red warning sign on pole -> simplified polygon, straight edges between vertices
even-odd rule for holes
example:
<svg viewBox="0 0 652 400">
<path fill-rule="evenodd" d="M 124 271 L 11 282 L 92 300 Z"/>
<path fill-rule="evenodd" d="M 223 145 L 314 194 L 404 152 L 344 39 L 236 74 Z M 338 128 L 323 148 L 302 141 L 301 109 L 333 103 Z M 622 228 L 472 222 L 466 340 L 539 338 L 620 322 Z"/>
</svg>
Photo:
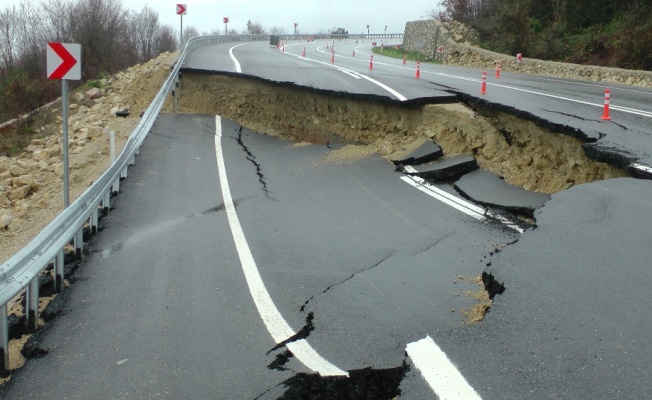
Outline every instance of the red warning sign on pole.
<svg viewBox="0 0 652 400">
<path fill-rule="evenodd" d="M 47 64 L 47 75 L 49 79 L 74 80 L 81 80 L 81 44 L 65 43 L 52 42 L 48 44 L 46 52 Z"/>
<path fill-rule="evenodd" d="M 229 19 L 228 17 L 224 17 L 223 19 L 223 23 L 225 24 L 229 23 Z"/>
<path fill-rule="evenodd" d="M 177 4 L 176 7 L 176 14 L 179 15 L 186 15 L 187 13 L 187 5 L 185 4 Z"/>
</svg>

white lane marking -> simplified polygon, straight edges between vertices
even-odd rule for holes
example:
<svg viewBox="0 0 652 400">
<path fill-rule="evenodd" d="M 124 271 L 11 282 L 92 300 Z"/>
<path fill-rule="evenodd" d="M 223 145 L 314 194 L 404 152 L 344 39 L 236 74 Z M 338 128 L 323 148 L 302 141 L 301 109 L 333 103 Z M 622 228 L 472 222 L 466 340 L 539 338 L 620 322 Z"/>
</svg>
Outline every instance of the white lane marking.
<svg viewBox="0 0 652 400">
<path fill-rule="evenodd" d="M 406 352 L 440 400 L 481 400 L 481 398 L 473 388 L 469 384 L 445 354 L 433 340 L 429 335 L 424 339 L 407 344 Z"/>
<path fill-rule="evenodd" d="M 279 312 L 267 290 L 258 270 L 240 223 L 231 194 L 225 167 L 222 145 L 221 116 L 215 116 L 216 130 L 215 143 L 217 163 L 224 204 L 232 234 L 246 280 L 251 294 L 257 309 L 268 331 L 276 343 L 280 343 L 296 334 Z M 308 368 L 324 376 L 348 376 L 347 372 L 340 369 L 320 356 L 305 340 L 287 343 L 287 348 L 291 350 L 296 358 Z"/>
<path fill-rule="evenodd" d="M 236 45 L 230 48 L 229 50 L 229 54 L 234 63 L 235 67 L 237 73 L 242 73 L 241 65 L 240 64 L 236 57 L 234 56 L 233 51 L 235 48 L 249 44 L 251 43 L 244 43 L 242 44 Z"/>
<path fill-rule="evenodd" d="M 487 85 L 492 86 L 499 87 L 507 89 L 556 99 L 596 107 L 604 107 L 604 103 L 593 103 L 545 93 L 505 85 L 491 82 L 487 82 Z M 637 115 L 645 117 L 652 118 L 652 112 L 650 111 L 636 109 L 611 104 L 610 106 L 611 110 L 615 110 Z M 421 74 L 428 74 L 472 82 L 476 82 L 480 83 L 481 79 L 470 78 L 446 73 L 440 72 L 434 72 L 421 69 Z M 405 70 L 413 71 L 416 69 L 407 67 L 385 63 L 379 60 L 374 60 L 374 66 L 380 65 Z M 356 61 L 367 62 L 367 61 L 350 57 L 340 56 L 338 57 Z M 321 52 L 320 48 L 317 50 Z"/>
<path fill-rule="evenodd" d="M 340 68 L 340 71 L 356 79 L 362 79 L 362 77 L 357 74 L 351 72 Z"/>
<path fill-rule="evenodd" d="M 491 218 L 520 233 L 524 233 L 524 229 L 508 219 L 485 208 L 466 201 L 434 186 L 428 183 L 422 178 L 414 176 L 403 176 L 401 179 L 422 192 L 466 214 L 481 221 L 486 222 L 487 218 Z M 410 166 L 405 167 L 406 172 L 411 173 L 417 172 L 414 168 Z"/>
<path fill-rule="evenodd" d="M 632 167 L 648 173 L 652 173 L 652 168 L 649 167 L 638 163 L 632 163 L 631 166 Z"/>
<path fill-rule="evenodd" d="M 370 77 L 355 71 L 328 63 L 317 60 L 297 54 L 290 53 L 287 50 L 284 54 L 298 58 L 298 59 L 312 62 L 324 65 L 329 67 L 334 68 L 349 75 L 355 75 L 360 77 L 378 86 L 387 91 L 393 95 L 401 101 L 407 101 L 407 98 L 397 91 L 386 85 Z"/>
<path fill-rule="evenodd" d="M 560 83 L 578 86 L 585 86 L 597 88 L 603 88 L 612 84 L 619 84 L 616 82 L 611 82 L 603 81 L 599 83 L 588 83 L 566 80 L 568 79 L 563 79 L 547 78 L 542 76 L 534 75 L 528 75 L 534 80 L 548 81 L 551 82 Z M 616 91 L 628 92 L 647 95 L 652 95 L 652 93 L 641 90 L 632 89 L 620 87 L 614 87 L 611 92 Z M 508 73 L 503 72 L 501 73 L 505 75 L 518 76 L 522 76 L 523 74 L 514 73 L 506 72 Z"/>
<path fill-rule="evenodd" d="M 486 217 L 480 213 L 474 205 L 470 204 L 464 204 L 462 200 L 456 198 L 450 199 L 447 193 L 433 186 L 427 187 L 424 181 L 420 178 L 404 176 L 401 179 L 415 188 L 460 211 L 468 215 L 481 221 L 486 221 Z"/>
</svg>

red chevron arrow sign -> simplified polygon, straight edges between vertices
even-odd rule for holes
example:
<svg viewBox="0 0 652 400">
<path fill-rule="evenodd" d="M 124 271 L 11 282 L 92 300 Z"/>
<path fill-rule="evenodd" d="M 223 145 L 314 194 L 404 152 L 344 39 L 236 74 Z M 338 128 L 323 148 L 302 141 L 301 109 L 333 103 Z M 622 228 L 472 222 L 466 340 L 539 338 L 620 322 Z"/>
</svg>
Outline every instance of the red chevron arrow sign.
<svg viewBox="0 0 652 400">
<path fill-rule="evenodd" d="M 48 44 L 46 52 L 47 58 L 47 75 L 49 79 L 81 80 L 81 44 L 62 43 L 52 42 Z"/>
<path fill-rule="evenodd" d="M 186 15 L 187 13 L 187 5 L 185 4 L 177 4 L 176 13 L 178 15 Z"/>
</svg>

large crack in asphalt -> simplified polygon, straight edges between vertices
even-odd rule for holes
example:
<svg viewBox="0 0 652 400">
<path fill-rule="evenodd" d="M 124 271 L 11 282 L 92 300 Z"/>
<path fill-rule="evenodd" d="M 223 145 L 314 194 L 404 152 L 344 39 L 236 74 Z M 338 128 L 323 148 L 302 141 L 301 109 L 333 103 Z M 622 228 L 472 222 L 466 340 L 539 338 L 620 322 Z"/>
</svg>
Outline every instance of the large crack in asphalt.
<svg viewBox="0 0 652 400">
<path fill-rule="evenodd" d="M 299 373 L 281 383 L 286 389 L 285 393 L 276 399 L 281 400 L 317 399 L 360 400 L 387 400 L 394 399 L 401 394 L 400 385 L 409 370 L 408 364 L 405 360 L 401 366 L 387 369 L 379 369 L 367 368 L 348 371 L 349 377 L 336 376 L 332 377 L 324 377 L 317 374 Z"/>
<path fill-rule="evenodd" d="M 314 317 L 314 313 L 310 312 L 305 319 L 306 323 L 298 332 L 287 339 L 279 343 L 269 350 L 267 354 L 269 354 L 285 346 L 289 343 L 295 342 L 304 339 L 306 339 L 315 328 L 313 323 Z"/>
<path fill-rule="evenodd" d="M 375 264 L 353 273 L 348 277 L 341 281 L 333 284 L 327 287 L 320 293 L 317 295 L 321 295 L 325 294 L 335 287 L 341 285 L 350 280 L 356 276 L 360 274 L 375 268 L 377 267 L 387 260 L 394 254 L 395 250 L 392 250 L 389 254 Z M 312 296 L 307 300 L 306 300 L 300 308 L 300 312 L 304 312 L 306 307 L 316 296 Z"/>
<path fill-rule="evenodd" d="M 456 232 L 452 232 L 450 233 L 445 235 L 437 239 L 434 243 L 430 245 L 426 248 L 413 254 L 413 257 L 424 253 L 427 252 L 438 245 L 439 243 L 448 238 L 451 237 L 456 234 Z"/>
<path fill-rule="evenodd" d="M 451 95 L 405 102 L 394 101 L 387 97 L 358 95 L 299 87 L 252 77 L 237 77 L 227 74 L 212 75 L 207 72 L 195 71 L 183 81 L 184 91 L 193 95 L 183 97 L 179 112 L 219 115 L 237 122 L 256 132 L 296 141 L 321 144 L 340 143 L 357 147 L 366 146 L 367 154 L 375 152 L 390 159 L 398 159 L 411 144 L 426 137 L 436 141 L 446 156 L 469 155 L 475 158 L 482 169 L 504 178 L 509 183 L 524 189 L 553 194 L 579 184 L 618 177 L 631 176 L 630 165 L 634 158 L 597 145 L 602 135 L 597 132 L 587 132 L 542 118 L 536 115 L 459 92 L 453 88 L 443 88 Z"/>
<path fill-rule="evenodd" d="M 402 392 L 400 386 L 410 369 L 409 365 L 405 358 L 399 367 L 383 369 L 375 369 L 370 367 L 348 371 L 349 376 L 322 376 L 317 373 L 297 373 L 274 387 L 267 390 L 254 399 L 269 398 L 268 394 L 276 387 L 281 387 L 286 391 L 275 399 L 279 400 L 303 400 L 307 399 L 332 400 L 392 400 L 400 396 Z M 276 361 L 269 365 L 271 369 L 288 370 L 283 366 L 293 355 L 288 351 L 277 356 Z"/>
<path fill-rule="evenodd" d="M 235 139 L 245 153 L 246 155 L 246 159 L 252 163 L 256 170 L 256 174 L 261 185 L 264 193 L 267 198 L 274 199 L 270 194 L 264 174 L 262 172 L 262 167 L 257 161 L 255 156 L 250 150 L 244 143 L 243 138 L 243 128 L 244 128 L 241 124 L 237 132 L 237 137 L 233 139 Z"/>
<path fill-rule="evenodd" d="M 400 367 L 382 369 L 366 368 L 348 371 L 349 376 L 322 376 L 318 373 L 296 373 L 288 379 L 275 386 L 282 386 L 286 391 L 276 399 L 298 400 L 303 399 L 341 399 L 370 400 L 393 399 L 401 394 L 400 385 L 410 368 L 406 361 L 407 354 Z M 307 338 L 315 330 L 314 323 L 314 312 L 307 314 L 305 326 L 291 337 L 276 345 L 266 353 L 269 354 L 284 347 L 289 343 Z M 287 363 L 295 356 L 288 348 L 284 351 L 276 354 L 274 359 L 266 368 L 279 371 L 288 371 Z M 255 398 L 261 399 L 267 396 L 273 388 L 271 388 Z M 374 266 L 380 265 L 381 261 Z"/>
</svg>

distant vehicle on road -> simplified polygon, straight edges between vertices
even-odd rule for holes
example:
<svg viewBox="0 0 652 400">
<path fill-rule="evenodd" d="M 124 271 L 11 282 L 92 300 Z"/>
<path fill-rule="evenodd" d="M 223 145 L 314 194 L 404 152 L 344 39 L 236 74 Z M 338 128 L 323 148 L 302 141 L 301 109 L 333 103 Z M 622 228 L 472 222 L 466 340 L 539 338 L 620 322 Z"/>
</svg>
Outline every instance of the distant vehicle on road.
<svg viewBox="0 0 652 400">
<path fill-rule="evenodd" d="M 333 29 L 332 34 L 337 36 L 339 38 L 343 38 L 348 37 L 348 31 L 343 28 L 338 28 L 334 30 Z"/>
</svg>

